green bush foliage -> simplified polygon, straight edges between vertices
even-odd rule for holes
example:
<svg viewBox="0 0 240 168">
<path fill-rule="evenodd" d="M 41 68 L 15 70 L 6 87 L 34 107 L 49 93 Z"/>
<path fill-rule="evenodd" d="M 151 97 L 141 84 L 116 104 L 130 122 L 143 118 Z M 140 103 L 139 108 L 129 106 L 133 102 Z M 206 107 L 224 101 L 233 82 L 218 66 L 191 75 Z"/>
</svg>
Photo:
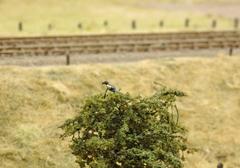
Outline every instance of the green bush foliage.
<svg viewBox="0 0 240 168">
<path fill-rule="evenodd" d="M 81 168 L 87 167 L 96 168 L 116 168 L 120 167 L 127 168 L 183 168 L 183 152 L 187 149 L 185 136 L 186 132 L 185 128 L 178 123 L 178 112 L 175 103 L 176 97 L 185 95 L 183 93 L 175 90 L 162 89 L 150 97 L 133 97 L 129 94 L 117 93 L 110 93 L 104 98 L 102 94 L 93 96 L 87 99 L 79 110 L 78 115 L 73 119 L 67 120 L 61 127 L 64 131 L 63 137 L 73 137 L 70 146 L 77 159 L 76 161 Z"/>
</svg>

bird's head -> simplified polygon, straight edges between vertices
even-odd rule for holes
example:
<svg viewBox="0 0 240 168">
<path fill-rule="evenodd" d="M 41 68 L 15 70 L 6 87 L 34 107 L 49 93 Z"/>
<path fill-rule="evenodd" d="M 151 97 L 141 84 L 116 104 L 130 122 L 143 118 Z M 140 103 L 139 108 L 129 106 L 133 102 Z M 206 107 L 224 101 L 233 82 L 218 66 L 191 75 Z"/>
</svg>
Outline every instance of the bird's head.
<svg viewBox="0 0 240 168">
<path fill-rule="evenodd" d="M 108 85 L 110 83 L 107 81 L 103 81 L 102 84 L 104 85 Z"/>
</svg>

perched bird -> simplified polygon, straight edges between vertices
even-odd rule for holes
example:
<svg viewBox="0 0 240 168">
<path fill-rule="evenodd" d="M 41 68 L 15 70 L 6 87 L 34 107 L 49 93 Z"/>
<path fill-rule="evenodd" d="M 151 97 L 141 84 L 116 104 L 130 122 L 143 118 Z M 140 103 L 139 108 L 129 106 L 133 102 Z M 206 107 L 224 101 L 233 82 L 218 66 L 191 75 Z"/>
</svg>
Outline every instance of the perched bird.
<svg viewBox="0 0 240 168">
<path fill-rule="evenodd" d="M 105 85 L 106 85 L 106 90 L 104 96 L 105 99 L 106 95 L 106 94 L 108 90 L 114 93 L 118 91 L 117 90 L 116 87 L 112 85 L 107 81 L 103 81 L 102 84 Z"/>
<path fill-rule="evenodd" d="M 107 89 L 112 92 L 116 92 L 117 90 L 115 86 L 111 85 L 108 81 L 101 82 L 103 83 L 101 84 L 106 85 Z"/>
</svg>

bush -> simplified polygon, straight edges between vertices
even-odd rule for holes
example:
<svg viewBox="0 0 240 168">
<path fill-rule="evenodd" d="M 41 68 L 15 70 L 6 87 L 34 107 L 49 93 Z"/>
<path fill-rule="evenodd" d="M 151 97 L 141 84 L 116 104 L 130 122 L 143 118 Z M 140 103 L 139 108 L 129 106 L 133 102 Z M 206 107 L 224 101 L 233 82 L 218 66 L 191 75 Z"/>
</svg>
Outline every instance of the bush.
<svg viewBox="0 0 240 168">
<path fill-rule="evenodd" d="M 109 93 L 105 99 L 102 94 L 93 96 L 87 99 L 80 110 L 77 116 L 73 119 L 66 121 L 61 127 L 64 131 L 63 137 L 72 137 L 72 143 L 70 146 L 77 159 L 76 161 L 80 167 L 105 168 L 115 168 L 119 167 L 128 168 L 182 168 L 183 153 L 187 148 L 185 134 L 187 130 L 178 123 L 178 112 L 175 103 L 177 96 L 185 96 L 182 92 L 171 90 L 163 89 L 150 97 L 133 97 L 129 94 L 115 93 Z"/>
</svg>

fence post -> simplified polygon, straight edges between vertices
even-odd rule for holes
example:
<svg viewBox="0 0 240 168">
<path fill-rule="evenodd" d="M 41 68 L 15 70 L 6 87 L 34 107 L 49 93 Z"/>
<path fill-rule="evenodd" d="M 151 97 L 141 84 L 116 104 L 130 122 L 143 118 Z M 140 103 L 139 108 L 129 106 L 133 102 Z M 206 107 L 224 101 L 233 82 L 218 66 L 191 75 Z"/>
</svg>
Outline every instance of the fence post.
<svg viewBox="0 0 240 168">
<path fill-rule="evenodd" d="M 48 30 L 52 30 L 53 27 L 52 24 L 48 24 Z"/>
<path fill-rule="evenodd" d="M 164 27 L 164 21 L 162 19 L 159 23 L 159 27 L 162 27 L 160 28 Z"/>
<path fill-rule="evenodd" d="M 77 29 L 82 29 L 82 23 L 78 23 L 77 27 L 79 28 Z"/>
<path fill-rule="evenodd" d="M 234 20 L 234 28 L 237 29 L 238 29 L 239 25 L 239 20 L 240 19 L 236 18 Z"/>
<path fill-rule="evenodd" d="M 186 18 L 185 21 L 185 26 L 186 28 L 189 27 L 190 23 L 190 19 L 188 18 Z"/>
<path fill-rule="evenodd" d="M 23 29 L 23 24 L 24 23 L 20 22 L 18 24 L 18 30 L 21 32 Z"/>
<path fill-rule="evenodd" d="M 232 56 L 233 54 L 233 48 L 232 46 L 229 50 L 229 56 Z"/>
<path fill-rule="evenodd" d="M 132 29 L 136 29 L 136 20 L 132 20 Z"/>
<path fill-rule="evenodd" d="M 217 22 L 214 18 L 214 20 L 212 20 L 212 28 L 216 28 L 217 26 Z"/>
<path fill-rule="evenodd" d="M 66 56 L 66 65 L 70 65 L 70 55 L 68 53 Z"/>
<path fill-rule="evenodd" d="M 108 27 L 108 21 L 106 19 L 103 23 L 104 28 L 105 27 Z"/>
</svg>

